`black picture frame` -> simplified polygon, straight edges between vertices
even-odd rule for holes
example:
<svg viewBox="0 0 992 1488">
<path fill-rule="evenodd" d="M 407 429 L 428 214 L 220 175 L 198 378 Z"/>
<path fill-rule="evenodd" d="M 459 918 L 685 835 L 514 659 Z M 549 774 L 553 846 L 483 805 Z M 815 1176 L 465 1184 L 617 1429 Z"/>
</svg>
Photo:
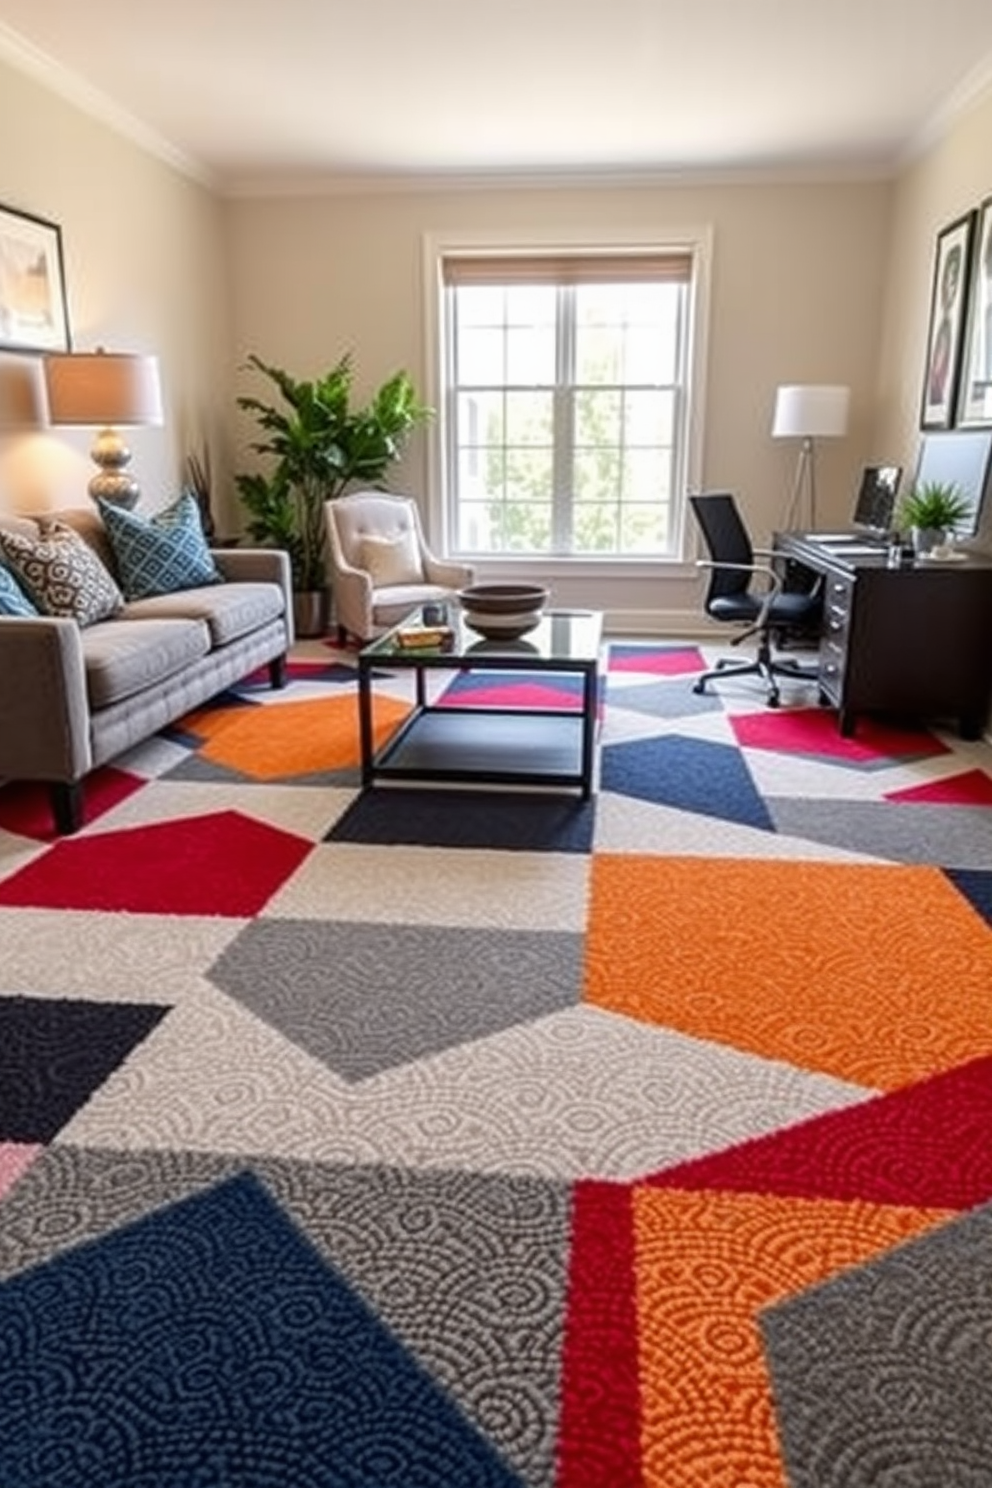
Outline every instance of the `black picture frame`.
<svg viewBox="0 0 992 1488">
<path fill-rule="evenodd" d="M 981 203 L 977 211 L 977 224 L 972 257 L 956 422 L 962 428 L 992 427 L 992 195 Z"/>
<path fill-rule="evenodd" d="M 59 225 L 46 219 L 0 204 L 0 351 L 19 352 L 67 352 L 72 348 L 68 317 L 61 230 Z"/>
<path fill-rule="evenodd" d="M 926 356 L 919 426 L 923 429 L 945 429 L 952 426 L 955 414 L 973 237 L 977 212 L 971 210 L 944 227 L 937 236 L 932 279 Z"/>
</svg>

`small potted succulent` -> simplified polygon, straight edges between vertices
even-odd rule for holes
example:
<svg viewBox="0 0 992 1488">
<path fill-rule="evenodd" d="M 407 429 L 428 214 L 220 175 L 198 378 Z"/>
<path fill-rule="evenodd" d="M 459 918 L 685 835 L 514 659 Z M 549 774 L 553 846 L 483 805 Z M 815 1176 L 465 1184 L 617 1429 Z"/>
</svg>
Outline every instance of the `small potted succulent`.
<svg viewBox="0 0 992 1488">
<path fill-rule="evenodd" d="M 900 531 L 911 533 L 914 548 L 918 556 L 929 553 L 935 548 L 942 547 L 960 524 L 972 514 L 972 503 L 954 483 L 929 482 L 916 487 L 904 497 L 899 507 L 897 517 Z"/>
</svg>

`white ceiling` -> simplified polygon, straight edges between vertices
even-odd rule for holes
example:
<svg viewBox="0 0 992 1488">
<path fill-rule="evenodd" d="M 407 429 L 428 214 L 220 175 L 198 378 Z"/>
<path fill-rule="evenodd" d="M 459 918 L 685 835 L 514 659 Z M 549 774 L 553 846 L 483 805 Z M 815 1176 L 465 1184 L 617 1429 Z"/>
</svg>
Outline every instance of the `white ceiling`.
<svg viewBox="0 0 992 1488">
<path fill-rule="evenodd" d="M 888 170 L 992 79 L 992 0 L 502 0 L 490 6 L 475 0 L 82 0 L 0 0 L 0 53 L 221 188 L 233 191 L 314 177 L 530 175 L 844 169 Z"/>
</svg>

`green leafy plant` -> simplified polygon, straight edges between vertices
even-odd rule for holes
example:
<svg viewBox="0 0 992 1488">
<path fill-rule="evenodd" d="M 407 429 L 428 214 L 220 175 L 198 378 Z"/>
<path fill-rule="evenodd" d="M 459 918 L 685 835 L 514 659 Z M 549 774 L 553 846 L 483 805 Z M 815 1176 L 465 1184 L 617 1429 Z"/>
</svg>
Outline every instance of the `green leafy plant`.
<svg viewBox="0 0 992 1488">
<path fill-rule="evenodd" d="M 951 531 L 972 513 L 972 503 L 954 483 L 929 482 L 916 487 L 902 499 L 898 513 L 898 520 L 901 531 L 911 528 L 927 531 Z"/>
<path fill-rule="evenodd" d="M 300 591 L 323 589 L 326 585 L 326 527 L 324 503 L 343 494 L 353 484 L 380 486 L 389 467 L 400 458 L 409 432 L 432 416 L 432 410 L 420 402 L 408 373 L 401 370 L 392 375 L 363 407 L 351 407 L 353 369 L 351 353 L 346 353 L 326 374 L 311 381 L 299 380 L 250 353 L 246 368 L 262 373 L 275 388 L 279 400 L 271 403 L 250 395 L 238 397 L 237 406 L 254 415 L 263 435 L 250 449 L 272 461 L 269 471 L 238 474 L 234 483 L 249 514 L 248 533 L 256 540 L 286 549 L 290 556 L 294 587 Z"/>
</svg>

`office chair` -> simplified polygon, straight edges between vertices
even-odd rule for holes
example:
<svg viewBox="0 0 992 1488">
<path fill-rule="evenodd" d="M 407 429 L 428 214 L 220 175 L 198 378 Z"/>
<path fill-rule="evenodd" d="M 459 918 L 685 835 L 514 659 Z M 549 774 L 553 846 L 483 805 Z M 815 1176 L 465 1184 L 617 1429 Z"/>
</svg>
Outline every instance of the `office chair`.
<svg viewBox="0 0 992 1488">
<path fill-rule="evenodd" d="M 816 680 L 819 669 L 772 657 L 773 639 L 793 630 L 810 630 L 818 621 L 823 602 L 818 588 L 807 593 L 783 591 L 781 579 L 769 562 L 757 562 L 755 558 L 770 558 L 769 550 L 754 550 L 733 496 L 727 492 L 692 495 L 688 499 L 711 557 L 698 560 L 698 566 L 710 569 L 710 583 L 704 602 L 705 611 L 716 621 L 743 624 L 747 627 L 730 644 L 737 645 L 754 634 L 757 638 L 757 654 L 754 661 L 717 660 L 715 667 L 699 677 L 692 690 L 703 694 L 710 679 L 732 676 L 757 675 L 766 681 L 768 706 L 778 707 L 780 699 L 777 677 Z M 765 585 L 764 592 L 751 588 L 759 579 Z"/>
</svg>

